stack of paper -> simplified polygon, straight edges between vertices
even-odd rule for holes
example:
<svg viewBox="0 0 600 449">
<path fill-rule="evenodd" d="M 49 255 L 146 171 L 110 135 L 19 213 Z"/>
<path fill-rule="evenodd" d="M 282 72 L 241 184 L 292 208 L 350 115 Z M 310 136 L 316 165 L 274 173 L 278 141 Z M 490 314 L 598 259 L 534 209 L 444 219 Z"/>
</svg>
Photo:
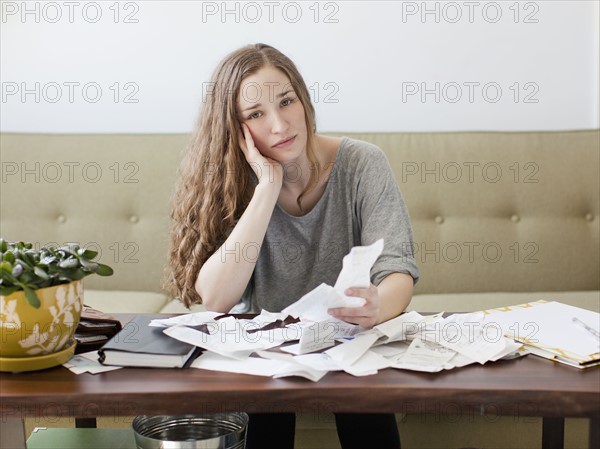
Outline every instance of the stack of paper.
<svg viewBox="0 0 600 449">
<path fill-rule="evenodd" d="M 585 368 L 600 365 L 600 315 L 595 312 L 556 302 L 538 301 L 526 304 L 483 311 L 486 315 L 485 322 L 487 326 L 496 326 L 504 335 L 523 343 L 530 353 L 580 368 Z"/>
</svg>

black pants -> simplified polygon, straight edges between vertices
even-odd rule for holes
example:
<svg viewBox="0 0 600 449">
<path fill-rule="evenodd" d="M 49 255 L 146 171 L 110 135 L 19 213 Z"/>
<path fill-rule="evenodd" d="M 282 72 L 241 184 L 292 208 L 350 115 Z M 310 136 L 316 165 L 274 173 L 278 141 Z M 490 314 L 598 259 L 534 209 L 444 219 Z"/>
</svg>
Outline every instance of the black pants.
<svg viewBox="0 0 600 449">
<path fill-rule="evenodd" d="M 400 442 L 396 419 L 394 414 L 370 414 L 358 413 L 354 414 L 336 413 L 335 417 L 338 435 L 342 449 L 400 449 Z M 250 419 L 246 439 L 246 449 L 293 449 L 295 432 L 295 414 L 291 413 L 281 414 L 249 414 Z"/>
</svg>

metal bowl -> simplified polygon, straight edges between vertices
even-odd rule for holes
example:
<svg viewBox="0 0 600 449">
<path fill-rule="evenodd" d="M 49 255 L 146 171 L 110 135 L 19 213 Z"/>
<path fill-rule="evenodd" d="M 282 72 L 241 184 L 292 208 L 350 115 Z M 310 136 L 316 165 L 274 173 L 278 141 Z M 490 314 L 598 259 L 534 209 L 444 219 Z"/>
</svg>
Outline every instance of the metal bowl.
<svg viewBox="0 0 600 449">
<path fill-rule="evenodd" d="M 218 413 L 198 415 L 193 414 L 172 416 L 150 416 L 144 415 L 136 417 L 132 424 L 138 449 L 243 449 L 245 445 L 245 440 L 248 418 L 247 413 Z"/>
</svg>

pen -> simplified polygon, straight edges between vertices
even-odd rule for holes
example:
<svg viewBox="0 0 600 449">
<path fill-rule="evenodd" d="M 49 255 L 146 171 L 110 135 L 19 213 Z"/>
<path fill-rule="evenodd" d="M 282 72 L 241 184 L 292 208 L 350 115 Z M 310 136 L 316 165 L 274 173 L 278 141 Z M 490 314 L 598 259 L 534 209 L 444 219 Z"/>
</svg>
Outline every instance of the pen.
<svg viewBox="0 0 600 449">
<path fill-rule="evenodd" d="M 600 333 L 593 328 L 588 325 L 581 320 L 573 316 L 572 321 L 575 323 L 581 326 L 591 334 L 597 338 L 600 339 Z"/>
</svg>

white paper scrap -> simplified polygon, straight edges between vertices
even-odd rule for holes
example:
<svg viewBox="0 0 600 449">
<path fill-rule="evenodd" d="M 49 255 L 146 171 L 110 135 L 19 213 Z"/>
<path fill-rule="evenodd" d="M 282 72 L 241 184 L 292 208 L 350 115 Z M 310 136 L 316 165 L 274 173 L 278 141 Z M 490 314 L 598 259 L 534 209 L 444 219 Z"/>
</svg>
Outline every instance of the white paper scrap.
<svg viewBox="0 0 600 449">
<path fill-rule="evenodd" d="M 288 345 L 280 347 L 281 351 L 294 355 L 300 355 L 300 344 L 298 343 L 296 344 Z"/>
<path fill-rule="evenodd" d="M 79 374 L 87 372 L 93 374 L 111 371 L 123 368 L 119 366 L 106 366 L 101 364 L 98 360 L 98 355 L 97 351 L 92 351 L 75 355 L 68 361 L 62 365 L 67 368 L 75 374 Z"/>
<path fill-rule="evenodd" d="M 406 341 L 396 341 L 385 344 L 374 346 L 369 350 L 376 353 L 391 360 L 395 360 L 405 353 L 408 349 L 410 343 Z"/>
<path fill-rule="evenodd" d="M 349 366 L 344 366 L 344 371 L 355 376 L 364 376 L 377 374 L 378 370 L 387 368 L 391 366 L 393 362 L 370 350 L 369 350 L 360 357 L 356 362 Z"/>
<path fill-rule="evenodd" d="M 450 349 L 433 342 L 422 341 L 420 338 L 415 338 L 412 342 L 407 352 L 401 357 L 391 366 L 394 368 L 428 372 L 437 372 L 443 370 L 448 362 L 455 356 L 456 352 Z"/>
<path fill-rule="evenodd" d="M 325 321 L 333 318 L 327 311 L 326 301 L 328 296 L 332 294 L 337 295 L 329 285 L 322 283 L 319 286 L 307 293 L 298 300 L 289 306 L 283 309 L 282 313 L 290 315 L 294 317 L 302 317 L 303 320 L 308 320 L 317 322 L 321 321 Z"/>
<path fill-rule="evenodd" d="M 382 343 L 384 343 L 406 339 L 408 334 L 416 334 L 419 330 L 419 324 L 424 318 L 422 315 L 415 311 L 410 311 L 412 312 L 404 313 L 390 320 L 384 322 L 374 327 L 378 331 L 387 338 L 382 340 Z"/>
<path fill-rule="evenodd" d="M 312 354 L 299 355 L 293 358 L 295 361 L 303 365 L 311 367 L 318 370 L 327 371 L 341 371 L 342 367 L 328 356 L 324 353 L 316 353 Z"/>
<path fill-rule="evenodd" d="M 374 331 L 370 331 L 358 335 L 353 339 L 345 342 L 325 351 L 326 354 L 333 360 L 345 368 L 345 367 L 353 364 L 365 354 L 380 337 L 379 333 Z"/>
<path fill-rule="evenodd" d="M 364 298 L 347 296 L 343 293 L 347 288 L 354 287 L 367 288 L 371 285 L 370 276 L 370 270 L 383 250 L 384 244 L 383 238 L 368 246 L 359 246 L 353 247 L 349 253 L 343 259 L 343 266 L 340 272 L 333 288 L 341 297 L 336 299 L 335 306 L 329 305 L 329 307 L 359 307 L 365 304 Z"/>
<path fill-rule="evenodd" d="M 272 376 L 283 366 L 285 362 L 255 357 L 249 357 L 243 360 L 237 360 L 211 352 L 205 352 L 192 362 L 190 368 L 195 368 L 216 371 L 264 376 Z"/>
<path fill-rule="evenodd" d="M 171 337 L 183 342 L 195 345 L 224 356 L 240 360 L 248 357 L 252 352 L 277 346 L 283 343 L 283 341 L 268 338 L 268 332 L 259 332 L 251 334 L 244 333 L 242 328 L 234 323 L 221 323 L 220 319 L 220 324 L 214 333 L 208 334 L 197 330 L 182 326 L 175 326 L 165 329 L 163 332 Z"/>
<path fill-rule="evenodd" d="M 528 352 L 525 351 L 521 353 L 519 351 L 522 346 L 523 346 L 520 342 L 516 342 L 511 339 L 505 338 L 505 349 L 494 356 L 489 360 L 496 361 L 501 359 L 510 358 L 516 358 L 519 356 L 524 355 Z"/>
<path fill-rule="evenodd" d="M 426 336 L 422 333 L 420 338 L 436 342 L 443 346 L 460 353 L 482 364 L 494 359 L 497 355 L 503 353 L 506 349 L 507 339 L 502 335 L 502 331 L 498 328 L 491 333 L 489 327 L 486 329 L 482 326 L 483 318 L 483 313 L 477 311 L 476 313 L 456 314 L 450 316 L 437 325 L 435 329 L 428 330 Z"/>
<path fill-rule="evenodd" d="M 444 369 L 448 370 L 461 367 L 472 364 L 477 363 L 476 361 L 460 353 L 456 353 L 445 365 L 444 363 Z"/>
<path fill-rule="evenodd" d="M 338 327 L 336 320 L 332 319 L 315 323 L 309 326 L 303 328 L 302 335 L 299 344 L 299 354 L 305 354 L 321 350 L 335 345 Z"/>
<path fill-rule="evenodd" d="M 269 312 L 263 309 L 260 314 L 250 320 L 251 321 L 258 324 L 262 327 L 271 323 L 273 323 L 279 320 L 284 321 L 288 317 L 288 313 L 279 313 Z"/>
<path fill-rule="evenodd" d="M 163 319 L 154 319 L 150 321 L 149 326 L 154 327 L 168 327 L 177 325 L 188 326 L 196 326 L 207 323 L 214 322 L 214 318 L 223 314 L 217 312 L 206 311 L 202 312 L 196 312 Z"/>
<path fill-rule="evenodd" d="M 285 377 L 296 376 L 303 377 L 314 382 L 318 381 L 327 374 L 328 371 L 321 371 L 307 366 L 294 363 L 286 363 L 272 376 L 275 378 L 280 378 Z"/>
</svg>

